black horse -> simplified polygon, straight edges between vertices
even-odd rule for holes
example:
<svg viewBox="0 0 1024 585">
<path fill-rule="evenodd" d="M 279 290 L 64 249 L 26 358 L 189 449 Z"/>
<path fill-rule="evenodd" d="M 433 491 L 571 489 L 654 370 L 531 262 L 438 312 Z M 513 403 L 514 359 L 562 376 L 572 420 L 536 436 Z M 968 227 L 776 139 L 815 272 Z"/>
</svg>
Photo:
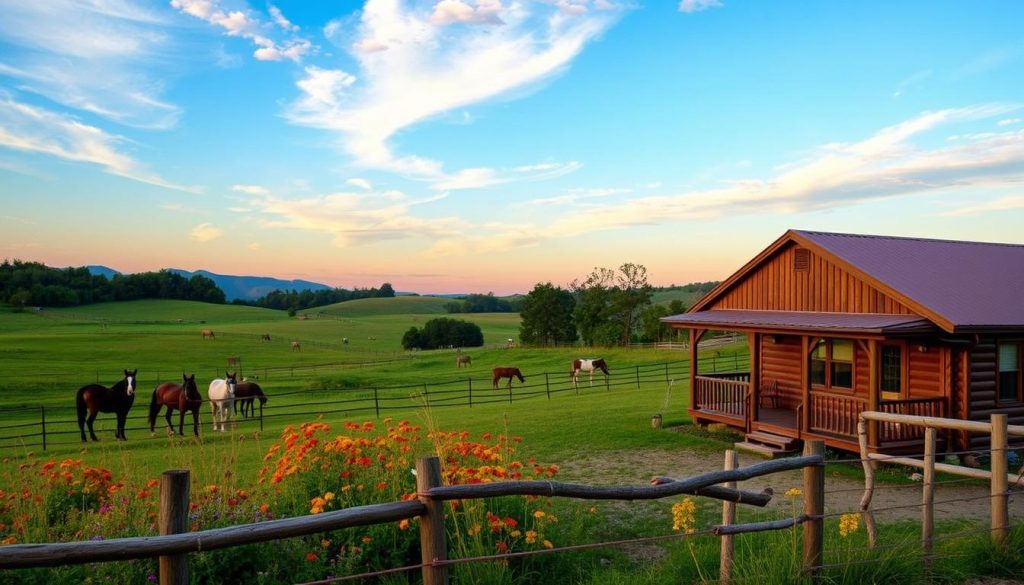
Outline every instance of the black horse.
<svg viewBox="0 0 1024 585">
<path fill-rule="evenodd" d="M 241 408 L 243 417 L 255 416 L 255 412 L 254 399 L 258 399 L 261 405 L 266 404 L 268 399 L 261 388 L 256 382 L 243 381 L 236 384 L 234 406 L 236 415 L 240 406 Z"/>
<path fill-rule="evenodd" d="M 149 424 L 151 433 L 155 433 L 155 424 L 156 418 L 162 408 L 166 405 L 167 409 L 165 417 L 170 434 L 175 434 L 171 420 L 172 411 L 176 409 L 180 411 L 178 434 L 183 436 L 183 425 L 186 411 L 192 411 L 195 435 L 199 437 L 199 412 L 202 401 L 202 397 L 197 388 L 194 374 L 190 376 L 183 375 L 183 384 L 164 383 L 157 386 L 154 390 L 149 411 Z"/>
<path fill-rule="evenodd" d="M 88 424 L 89 433 L 93 441 L 99 441 L 94 431 L 94 422 L 99 412 L 110 413 L 115 413 L 117 418 L 117 429 L 115 433 L 115 440 L 126 440 L 125 429 L 127 414 L 135 399 L 136 379 L 137 369 L 132 371 L 124 370 L 124 378 L 109 388 L 99 384 L 90 384 L 80 388 L 77 392 L 76 399 L 78 425 L 80 429 L 82 442 L 87 442 L 84 425 Z M 88 410 L 88 418 L 85 417 Z"/>
</svg>

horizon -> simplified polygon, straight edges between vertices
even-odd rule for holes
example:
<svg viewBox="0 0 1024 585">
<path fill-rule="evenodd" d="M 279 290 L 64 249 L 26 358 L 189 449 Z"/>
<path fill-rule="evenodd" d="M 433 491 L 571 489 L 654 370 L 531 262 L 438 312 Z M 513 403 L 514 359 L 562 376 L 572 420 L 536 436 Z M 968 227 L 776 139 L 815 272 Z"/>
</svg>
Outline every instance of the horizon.
<svg viewBox="0 0 1024 585">
<path fill-rule="evenodd" d="M 157 2 L 95 0 L 0 5 L 0 257 L 60 266 L 104 265 L 126 273 L 176 269 L 316 282 L 349 290 L 390 284 L 399 292 L 526 294 L 539 282 L 563 286 L 599 267 L 642 264 L 653 286 L 724 280 L 789 229 L 1020 244 L 1024 197 L 1024 3 L 1002 0 L 976 5 L 956 2 L 746 3 L 729 0 L 677 0 L 641 4 L 625 0 L 369 0 L 336 6 L 292 0 L 172 0 Z"/>
</svg>

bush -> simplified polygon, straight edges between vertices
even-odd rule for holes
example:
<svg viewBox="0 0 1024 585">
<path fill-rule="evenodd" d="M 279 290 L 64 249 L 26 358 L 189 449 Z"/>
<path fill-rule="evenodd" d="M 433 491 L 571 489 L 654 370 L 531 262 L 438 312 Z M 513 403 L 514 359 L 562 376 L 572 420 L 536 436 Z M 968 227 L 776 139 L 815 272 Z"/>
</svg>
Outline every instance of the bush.
<svg viewBox="0 0 1024 585">
<path fill-rule="evenodd" d="M 404 335 L 402 341 L 403 348 L 407 350 L 416 349 L 434 349 L 452 347 L 478 347 L 483 345 L 484 341 L 480 327 L 473 323 L 449 318 L 436 318 L 425 323 L 422 329 L 411 327 Z"/>
</svg>

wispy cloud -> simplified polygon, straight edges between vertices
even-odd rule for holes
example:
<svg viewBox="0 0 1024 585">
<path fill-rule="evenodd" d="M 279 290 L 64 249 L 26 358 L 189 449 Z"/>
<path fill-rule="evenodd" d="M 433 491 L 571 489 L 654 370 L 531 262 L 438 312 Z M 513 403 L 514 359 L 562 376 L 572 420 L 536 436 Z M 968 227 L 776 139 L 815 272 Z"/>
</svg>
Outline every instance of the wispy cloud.
<svg viewBox="0 0 1024 585">
<path fill-rule="evenodd" d="M 437 3 L 428 10 L 407 8 L 403 3 L 381 0 L 368 0 L 357 22 L 334 21 L 324 28 L 326 35 L 350 53 L 357 63 L 356 72 L 308 65 L 297 85 L 301 93 L 285 113 L 291 122 L 337 133 L 341 147 L 361 165 L 432 182 L 438 190 L 473 188 L 534 177 L 530 174 L 491 168 L 473 168 L 446 173 L 442 162 L 417 155 L 394 154 L 388 141 L 399 131 L 445 113 L 516 92 L 519 96 L 565 69 L 585 47 L 615 22 L 621 12 L 609 3 L 586 0 L 535 3 L 503 2 L 491 0 L 462 0 Z M 572 162 L 552 165 L 538 177 L 570 172 L 579 166 Z"/>
<path fill-rule="evenodd" d="M 1006 119 L 1002 119 L 997 122 L 997 126 L 1006 126 L 1020 124 L 1024 122 L 1024 118 L 1010 118 Z"/>
<path fill-rule="evenodd" d="M 181 112 L 179 107 L 162 99 L 165 80 L 172 72 L 173 38 L 168 32 L 169 24 L 158 10 L 116 0 L 49 0 L 45 2 L 0 2 L 0 41 L 6 45 L 0 60 L 0 76 L 12 79 L 18 90 L 35 93 L 68 107 L 92 113 L 128 126 L 157 129 L 164 129 L 174 126 Z"/>
<path fill-rule="evenodd" d="M 72 161 L 98 165 L 111 174 L 158 186 L 182 191 L 197 192 L 199 188 L 175 184 L 148 170 L 132 157 L 120 149 L 126 141 L 120 137 L 109 134 L 97 127 L 85 124 L 72 117 L 15 101 L 0 92 L 0 146 L 23 151 L 41 153 Z"/>
<path fill-rule="evenodd" d="M 232 186 L 232 191 L 240 193 L 244 193 L 254 195 L 269 195 L 270 191 L 265 187 L 257 185 L 247 185 L 237 184 Z"/>
<path fill-rule="evenodd" d="M 905 78 L 898 83 L 892 95 L 894 98 L 898 98 L 911 88 L 924 82 L 932 76 L 933 70 L 927 70 L 919 71 Z"/>
<path fill-rule="evenodd" d="M 208 223 L 204 223 L 196 226 L 190 231 L 190 237 L 194 240 L 203 243 L 218 239 L 224 235 L 224 230 Z"/>
<path fill-rule="evenodd" d="M 469 227 L 462 220 L 454 217 L 418 217 L 413 212 L 413 208 L 442 199 L 444 195 L 416 200 L 398 191 L 376 192 L 341 192 L 294 199 L 267 193 L 246 193 L 245 205 L 257 214 L 256 220 L 264 229 L 292 229 L 327 234 L 335 246 L 342 248 L 382 241 L 423 238 L 432 239 L 451 237 L 463 232 Z"/>
<path fill-rule="evenodd" d="M 678 10 L 685 13 L 692 13 L 702 11 L 711 8 L 718 8 L 723 6 L 723 3 L 719 0 L 681 0 L 678 6 Z"/>
<path fill-rule="evenodd" d="M 296 62 L 316 51 L 316 47 L 307 39 L 296 35 L 300 29 L 290 22 L 276 6 L 269 5 L 268 10 L 272 23 L 262 21 L 262 17 L 251 10 L 229 10 L 221 8 L 218 0 L 171 0 L 171 6 L 190 16 L 200 19 L 223 30 L 225 35 L 247 39 L 256 46 L 253 56 L 256 60 L 273 61 L 290 60 Z M 290 35 L 287 39 L 276 40 L 272 37 L 277 33 L 274 25 Z"/>
<path fill-rule="evenodd" d="M 946 216 L 962 216 L 975 215 L 985 213 L 1015 210 L 1016 209 L 1024 209 L 1024 195 L 1013 195 L 999 198 L 980 204 L 967 206 L 945 212 L 940 215 Z"/>
</svg>

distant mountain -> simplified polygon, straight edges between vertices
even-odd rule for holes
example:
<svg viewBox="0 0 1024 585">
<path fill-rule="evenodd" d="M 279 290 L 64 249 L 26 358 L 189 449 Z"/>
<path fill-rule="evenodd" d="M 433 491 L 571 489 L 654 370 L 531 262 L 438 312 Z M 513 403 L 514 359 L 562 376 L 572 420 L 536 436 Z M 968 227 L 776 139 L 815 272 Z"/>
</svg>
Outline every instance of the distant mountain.
<svg viewBox="0 0 1024 585">
<path fill-rule="evenodd" d="M 200 275 L 211 279 L 223 291 L 228 302 L 238 299 L 247 300 L 254 300 L 264 296 L 276 290 L 288 291 L 293 290 L 301 291 L 306 290 L 326 290 L 334 288 L 320 283 L 302 280 L 283 280 L 269 277 L 220 275 L 205 270 L 191 271 L 170 268 L 169 272 L 180 274 L 186 278 L 190 278 L 195 275 Z"/>
<path fill-rule="evenodd" d="M 284 280 L 268 277 L 223 275 L 210 272 L 205 270 L 191 271 L 171 268 L 167 270 L 187 278 L 197 275 L 201 275 L 210 279 L 223 291 L 228 302 L 238 299 L 247 300 L 254 300 L 264 296 L 275 290 L 282 290 L 286 291 L 295 290 L 299 291 L 308 290 L 324 290 L 334 288 L 324 284 L 302 280 Z M 86 267 L 91 274 L 105 276 L 109 279 L 120 272 L 105 266 L 97 265 L 91 265 Z"/>
</svg>

